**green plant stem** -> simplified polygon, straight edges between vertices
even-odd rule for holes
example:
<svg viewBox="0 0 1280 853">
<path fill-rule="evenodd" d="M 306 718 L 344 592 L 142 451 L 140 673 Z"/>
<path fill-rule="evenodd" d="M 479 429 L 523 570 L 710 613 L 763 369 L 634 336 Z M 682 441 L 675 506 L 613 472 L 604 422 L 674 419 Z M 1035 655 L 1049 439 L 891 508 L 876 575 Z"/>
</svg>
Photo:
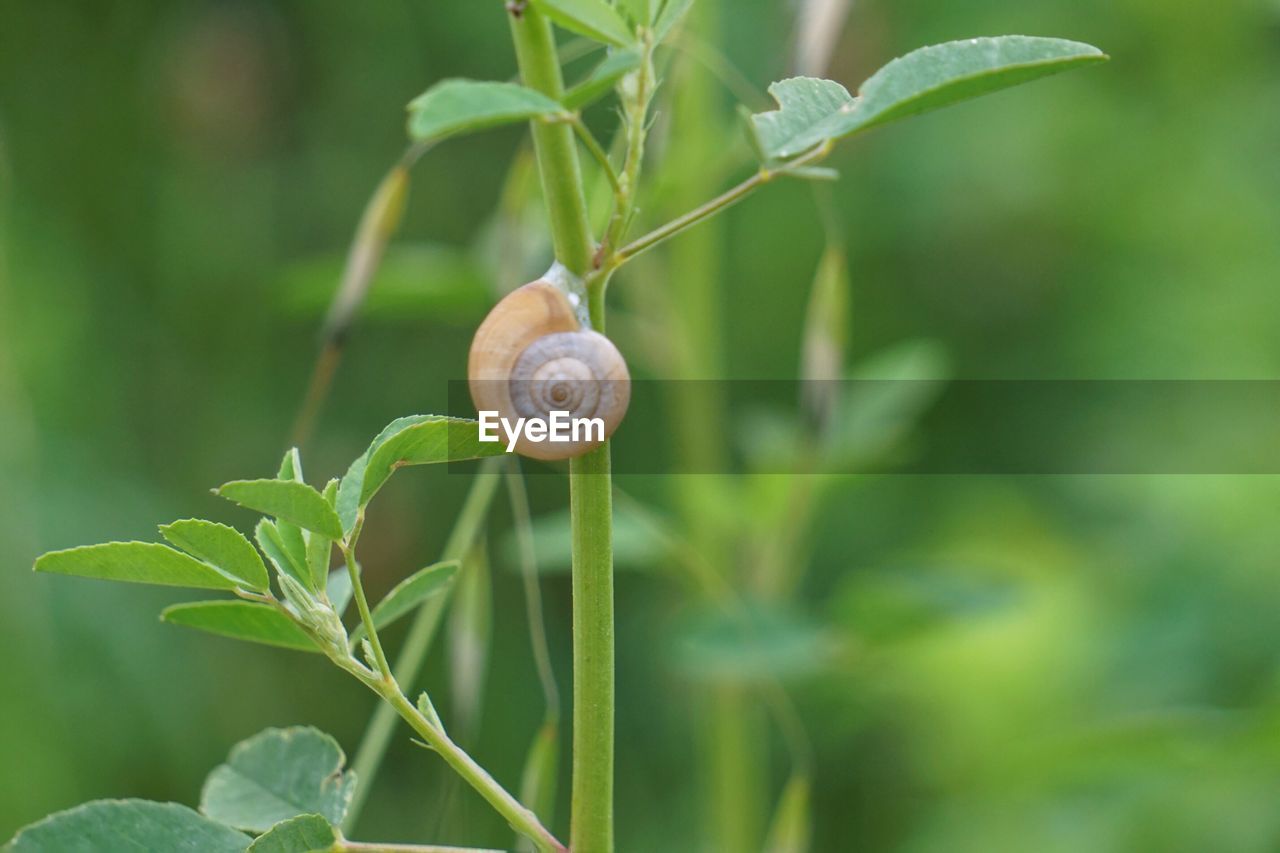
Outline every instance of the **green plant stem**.
<svg viewBox="0 0 1280 853">
<path fill-rule="evenodd" d="M 608 156 L 596 138 L 586 126 L 579 115 L 574 114 L 569 121 L 571 126 L 586 150 L 598 164 L 612 187 L 615 195 L 621 195 L 623 191 L 621 181 Z"/>
<path fill-rule="evenodd" d="M 571 843 L 574 853 L 610 853 L 613 848 L 614 668 L 611 484 L 608 443 L 570 462 L 570 503 L 573 547 L 573 589 L 574 659 Z M 587 219 L 585 198 L 572 129 L 562 124 L 535 123 L 531 124 L 557 259 L 572 272 L 584 279 L 592 267 L 595 253 Z M 528 4 L 509 17 L 523 84 L 557 99 L 562 95 L 563 83 L 550 24 L 534 5 Z M 598 331 L 604 331 L 604 287 L 607 277 L 602 277 L 588 289 L 591 325 Z"/>
<path fill-rule="evenodd" d="M 382 703 L 375 709 L 351 765 L 362 781 L 355 792 L 343 824 L 344 831 L 350 831 L 355 825 L 366 801 L 395 729 L 396 711 L 388 705 Z M 496 474 L 502 461 L 496 457 L 483 461 L 442 551 L 441 560 L 461 559 L 476 538 L 501 480 Z M 392 669 L 395 678 L 402 684 L 412 685 L 416 680 L 431 646 L 449 597 L 447 592 L 424 602 L 415 618 Z"/>
<path fill-rule="evenodd" d="M 506 819 L 514 830 L 531 839 L 539 850 L 552 852 L 568 850 L 540 822 L 536 816 L 498 783 L 442 730 L 436 726 L 413 705 L 394 682 L 371 680 L 365 683 L 377 693 L 406 721 L 431 749 L 439 754 L 450 767 L 469 784 Z"/>
<path fill-rule="evenodd" d="M 378 671 L 385 680 L 392 680 L 392 673 L 373 620 L 355 557 L 354 546 L 355 535 L 354 533 L 348 543 L 343 545 L 341 549 L 344 557 L 359 615 L 365 630 L 367 639 L 373 651 Z M 357 522 L 357 529 L 361 526 Z"/>
<path fill-rule="evenodd" d="M 831 151 L 831 143 L 827 142 L 784 166 L 772 170 L 763 168 L 755 174 L 718 196 L 637 239 L 616 252 L 613 257 L 612 267 L 616 268 L 630 259 L 733 205 L 776 178 L 786 176 L 798 168 L 815 163 L 825 157 Z"/>
<path fill-rule="evenodd" d="M 594 252 L 573 129 L 569 124 L 537 122 L 530 124 L 549 216 L 556 259 L 577 276 L 584 277 L 590 268 Z M 563 96 L 563 78 L 550 21 L 532 4 L 523 4 L 518 12 L 512 11 L 509 18 L 520 74 L 524 85 L 557 100 Z"/>
</svg>

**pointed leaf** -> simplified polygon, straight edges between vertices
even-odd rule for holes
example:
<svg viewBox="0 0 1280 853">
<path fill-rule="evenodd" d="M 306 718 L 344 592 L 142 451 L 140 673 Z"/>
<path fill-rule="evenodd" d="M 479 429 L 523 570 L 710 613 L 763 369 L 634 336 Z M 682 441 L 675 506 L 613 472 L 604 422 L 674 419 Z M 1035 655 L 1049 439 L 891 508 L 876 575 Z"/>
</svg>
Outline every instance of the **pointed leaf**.
<svg viewBox="0 0 1280 853">
<path fill-rule="evenodd" d="M 539 92 L 514 83 L 448 79 L 434 85 L 409 104 L 409 134 L 414 140 L 425 141 L 544 117 L 563 116 L 566 111 L 559 103 Z"/>
<path fill-rule="evenodd" d="M 327 853 L 332 850 L 338 841 L 337 833 L 333 827 L 323 816 L 312 814 L 305 814 L 278 823 L 265 833 L 257 838 L 248 849 L 247 853 Z"/>
<path fill-rule="evenodd" d="M 313 728 L 296 727 L 285 729 L 268 729 L 236 745 L 231 751 L 226 763 L 216 768 L 206 780 L 201 797 L 201 811 L 218 821 L 253 832 L 264 832 L 279 822 L 303 814 L 319 814 L 334 825 L 340 825 L 349 804 L 356 782 L 353 772 L 342 773 L 345 758 L 335 739 Z"/>
<path fill-rule="evenodd" d="M 810 813 L 810 781 L 807 776 L 793 775 L 784 787 L 771 822 L 764 849 L 765 853 L 808 853 L 812 834 L 812 819 Z"/>
<path fill-rule="evenodd" d="M 326 588 L 326 594 L 336 614 L 341 617 L 349 605 L 353 595 L 353 591 L 349 572 L 344 564 L 329 573 Z"/>
<path fill-rule="evenodd" d="M 503 454 L 504 446 L 500 443 L 481 443 L 478 439 L 478 423 L 473 420 L 431 415 L 419 415 L 396 419 L 377 436 L 364 455 L 353 462 L 340 484 L 336 500 L 337 510 L 346 531 L 353 529 L 360 508 L 364 507 L 396 469 L 408 465 L 455 462 Z"/>
<path fill-rule="evenodd" d="M 559 759 L 559 738 L 556 723 L 548 719 L 538 731 L 528 751 L 521 777 L 520 801 L 536 814 L 545 825 L 551 825 L 554 818 Z M 516 850 L 520 853 L 534 853 L 535 849 L 528 838 L 521 836 L 517 839 Z"/>
<path fill-rule="evenodd" d="M 334 540 L 342 539 L 342 526 L 335 511 L 318 491 L 302 482 L 261 479 L 228 482 L 218 489 L 217 494 L 245 507 L 319 533 Z"/>
<path fill-rule="evenodd" d="M 459 563 L 456 559 L 437 563 L 418 571 L 392 589 L 373 609 L 371 614 L 375 627 L 380 630 L 413 610 L 424 601 L 444 591 L 452 581 L 458 570 Z M 351 632 L 352 641 L 364 636 L 364 628 L 362 623 Z"/>
<path fill-rule="evenodd" d="M 856 99 L 835 82 L 800 76 L 773 84 L 770 89 L 781 109 L 754 116 L 754 127 L 763 148 L 770 158 L 793 157 L 818 145 L 893 120 L 910 116 L 1079 66 L 1105 61 L 1107 56 L 1091 45 L 1066 40 L 1020 36 L 1007 36 L 956 41 L 919 49 L 887 64 L 864 83 Z"/>
<path fill-rule="evenodd" d="M 534 0 L 535 5 L 552 21 L 567 30 L 598 41 L 619 46 L 628 46 L 635 42 L 634 34 L 617 11 L 604 0 Z"/>
<path fill-rule="evenodd" d="M 51 815 L 19 832 L 5 849 L 14 853 L 92 853 L 99 850 L 119 853 L 244 853 L 251 840 L 248 836 L 207 818 L 182 805 L 131 799 L 95 801 Z"/>
<path fill-rule="evenodd" d="M 247 589 L 263 592 L 269 590 L 269 577 L 266 567 L 257 551 L 243 534 L 231 527 L 209 521 L 194 519 L 187 519 L 160 526 L 160 531 L 166 540 L 195 557 L 213 565 L 225 573 L 242 581 Z"/>
<path fill-rule="evenodd" d="M 666 0 L 661 12 L 654 26 L 655 43 L 661 43 L 665 41 L 672 31 L 683 19 L 692 5 L 693 0 Z"/>
<path fill-rule="evenodd" d="M 318 648 L 302 630 L 285 615 L 269 604 L 249 601 L 208 601 L 174 605 L 161 612 L 162 621 L 195 629 L 230 638 L 308 652 L 319 652 Z"/>
<path fill-rule="evenodd" d="M 38 571 L 117 581 L 144 583 L 202 589 L 233 590 L 243 583 L 209 565 L 162 544 L 137 542 L 114 542 L 47 553 L 36 560 L 34 568 Z"/>
<path fill-rule="evenodd" d="M 310 589 L 310 572 L 306 569 L 304 561 L 287 546 L 277 525 L 265 518 L 260 520 L 255 529 L 255 538 L 259 547 L 279 573 L 286 574 Z"/>
<path fill-rule="evenodd" d="M 638 52 L 631 50 L 612 51 L 586 78 L 569 89 L 562 97 L 563 106 L 573 110 L 581 109 L 611 91 L 622 77 L 640 66 L 642 60 Z"/>
</svg>

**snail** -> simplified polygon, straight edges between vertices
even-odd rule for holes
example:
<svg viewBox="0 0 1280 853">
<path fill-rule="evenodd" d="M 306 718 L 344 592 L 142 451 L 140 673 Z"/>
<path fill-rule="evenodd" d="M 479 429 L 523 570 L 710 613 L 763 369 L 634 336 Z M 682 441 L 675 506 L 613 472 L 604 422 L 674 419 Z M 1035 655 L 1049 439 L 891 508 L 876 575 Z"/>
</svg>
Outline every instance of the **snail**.
<svg viewBox="0 0 1280 853">
<path fill-rule="evenodd" d="M 568 440 L 533 441 L 528 433 L 516 428 L 514 449 L 523 455 L 542 460 L 558 460 L 578 456 L 603 443 L 616 430 L 626 412 L 630 399 L 630 376 L 624 359 L 612 342 L 602 334 L 584 327 L 564 290 L 548 280 L 542 279 L 523 285 L 506 296 L 491 311 L 478 328 L 469 352 L 468 377 L 472 399 L 479 413 L 494 412 L 513 425 L 518 418 L 550 420 L 553 412 L 566 412 L 571 419 L 597 419 L 603 423 L 572 430 Z"/>
</svg>

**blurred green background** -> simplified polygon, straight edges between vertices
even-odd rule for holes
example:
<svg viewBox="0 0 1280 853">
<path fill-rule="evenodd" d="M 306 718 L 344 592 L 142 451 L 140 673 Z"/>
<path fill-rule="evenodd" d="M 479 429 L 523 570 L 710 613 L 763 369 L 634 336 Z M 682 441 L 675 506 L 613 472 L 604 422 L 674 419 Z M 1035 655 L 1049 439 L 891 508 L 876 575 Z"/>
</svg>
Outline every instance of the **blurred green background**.
<svg viewBox="0 0 1280 853">
<path fill-rule="evenodd" d="M 0 839 L 49 812 L 93 798 L 135 796 L 195 803 L 203 777 L 233 743 L 269 725 L 316 724 L 353 752 L 374 699 L 321 660 L 183 632 L 155 619 L 181 593 L 32 575 L 41 551 L 113 539 L 155 539 L 155 524 L 196 515 L 245 526 L 252 520 L 207 492 L 222 481 L 273 472 L 311 372 L 320 320 L 362 205 L 404 146 L 403 105 L 443 76 L 507 79 L 515 71 L 501 2 L 0 2 L 0 644 Z M 1276 477 L 852 477 L 828 485 L 786 556 L 799 579 L 786 599 L 776 658 L 767 676 L 782 678 L 814 754 L 814 850 L 1264 851 L 1280 849 L 1280 534 Z M 850 262 L 852 363 L 906 340 L 931 340 L 960 378 L 1274 378 L 1280 371 L 1280 8 L 1275 1 L 1066 0 L 854 1 L 827 73 L 852 88 L 886 60 L 926 43 L 1000 32 L 1063 36 L 1101 45 L 1113 62 L 875 132 L 832 157 L 844 178 L 824 194 Z M 304 459 L 312 483 L 339 474 L 393 416 L 444 409 L 447 380 L 462 377 L 469 335 L 495 294 L 548 262 L 536 221 L 516 254 L 493 216 L 523 138 L 515 129 L 442 145 L 415 167 L 409 215 L 351 343 Z M 619 577 L 619 846 L 622 851 L 734 847 L 708 826 L 705 694 L 740 690 L 756 708 L 755 649 L 728 644 L 693 667 L 673 641 L 696 608 L 659 549 L 640 546 Z M 672 334 L 650 296 L 678 292 L 706 270 L 720 288 L 716 377 L 785 379 L 798 375 L 808 289 L 827 238 L 809 186 L 772 186 L 701 234 L 701 268 L 676 248 L 614 283 L 616 331 L 639 376 L 670 376 L 654 358 Z M 726 79 L 758 108 L 765 84 L 793 73 L 796 3 L 703 0 L 669 69 L 700 80 L 718 118 L 696 126 L 660 99 L 653 175 L 710 172 L 716 189 L 747 170 Z M 474 755 L 513 786 L 541 714 L 519 579 L 503 546 L 510 519 L 502 500 L 494 512 L 492 632 Z M 510 833 L 436 761 L 399 737 L 361 825 L 363 838 L 508 845 Z M 420 469 L 400 475 L 377 500 L 365 540 L 369 585 L 379 591 L 437 555 L 468 482 L 464 476 Z M 746 742 L 763 791 L 738 817 L 764 825 L 794 757 L 767 718 Z M 683 486 L 650 477 L 620 481 L 676 529 L 715 510 L 692 509 Z M 543 586 L 556 672 L 568 690 L 569 585 L 564 573 L 548 573 Z M 458 681 L 442 642 L 424 677 L 443 712 Z M 565 505 L 563 478 L 530 478 L 536 514 Z M 631 411 L 627 429 L 669 429 L 649 412 Z M 741 556 L 728 546 L 717 559 L 732 585 Z M 589 119 L 604 134 L 617 120 L 603 105 Z M 652 203 L 678 213 L 679 185 Z M 568 826 L 563 796 L 553 824 Z"/>
</svg>

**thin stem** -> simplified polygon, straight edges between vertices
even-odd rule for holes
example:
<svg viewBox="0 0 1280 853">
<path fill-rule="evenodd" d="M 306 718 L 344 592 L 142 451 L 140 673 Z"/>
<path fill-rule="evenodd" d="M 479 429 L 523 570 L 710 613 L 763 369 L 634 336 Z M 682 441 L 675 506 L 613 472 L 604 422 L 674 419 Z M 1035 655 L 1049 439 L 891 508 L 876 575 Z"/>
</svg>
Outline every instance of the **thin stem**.
<svg viewBox="0 0 1280 853">
<path fill-rule="evenodd" d="M 643 43 L 641 61 L 632 89 L 628 92 L 622 91 L 622 110 L 625 123 L 625 155 L 623 169 L 616 195 L 613 212 L 602 245 L 602 252 L 610 251 L 622 242 L 634 216 L 636 194 L 644 155 L 648 113 L 654 90 L 652 55 L 653 49 L 651 34 L 642 30 Z"/>
<path fill-rule="evenodd" d="M 613 269 L 641 253 L 733 205 L 777 177 L 784 177 L 799 168 L 819 161 L 830 152 L 831 144 L 827 142 L 782 167 L 772 170 L 763 167 L 758 172 L 722 194 L 630 243 L 615 253 L 612 264 Z"/>
<path fill-rule="evenodd" d="M 365 629 L 367 639 L 373 650 L 378 670 L 384 680 L 392 681 L 392 672 L 378 635 L 368 604 L 354 551 L 354 542 L 355 538 L 354 533 L 348 544 L 342 544 L 341 547 L 361 621 Z"/>
<path fill-rule="evenodd" d="M 505 789 L 463 750 L 421 713 L 394 684 L 374 680 L 366 685 L 383 697 L 389 705 L 404 719 L 432 750 L 436 752 L 469 784 L 505 818 L 514 830 L 531 839 L 540 851 L 563 851 L 567 850 L 540 822 L 536 816 Z"/>
<path fill-rule="evenodd" d="M 584 147 L 601 168 L 613 189 L 616 196 L 622 194 L 623 190 L 618 173 L 614 168 L 607 154 L 601 146 L 599 142 L 586 126 L 579 115 L 575 113 L 568 121 Z"/>
<path fill-rule="evenodd" d="M 361 781 L 354 794 L 343 824 L 344 831 L 350 831 L 355 825 L 366 801 L 395 729 L 396 713 L 389 705 L 380 704 L 375 710 L 351 764 Z M 467 552 L 477 536 L 497 489 L 499 478 L 495 475 L 501 460 L 494 458 L 483 460 L 440 557 L 445 560 L 459 559 Z M 430 649 L 450 594 L 448 590 L 443 594 L 429 599 L 419 610 L 391 671 L 400 684 L 414 684 Z"/>
<path fill-rule="evenodd" d="M 519 464 L 513 459 L 507 467 L 506 478 L 514 522 L 524 585 L 532 651 L 544 695 L 547 722 L 558 722 L 560 714 L 560 697 L 551 662 L 536 566 L 536 559 L 527 493 Z"/>
</svg>

